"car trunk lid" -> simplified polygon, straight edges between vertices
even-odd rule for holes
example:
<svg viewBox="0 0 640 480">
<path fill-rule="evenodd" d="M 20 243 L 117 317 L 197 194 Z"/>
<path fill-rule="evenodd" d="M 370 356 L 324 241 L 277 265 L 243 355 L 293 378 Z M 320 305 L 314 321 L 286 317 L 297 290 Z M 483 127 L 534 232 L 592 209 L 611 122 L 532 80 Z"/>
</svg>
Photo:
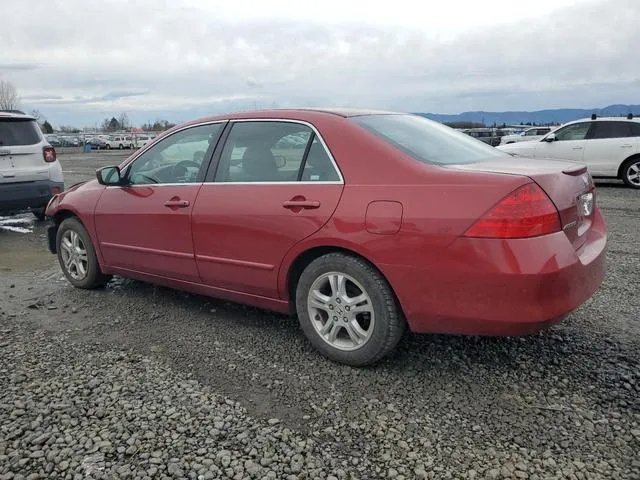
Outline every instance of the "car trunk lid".
<svg viewBox="0 0 640 480">
<path fill-rule="evenodd" d="M 452 165 L 445 167 L 463 170 L 525 176 L 536 182 L 547 194 L 558 210 L 563 230 L 576 249 L 580 248 L 586 240 L 586 234 L 591 225 L 592 215 L 595 208 L 595 189 L 593 181 L 584 164 L 574 162 L 537 159 L 529 159 L 522 157 L 511 157 L 504 159 L 497 159 L 469 164 Z"/>
</svg>

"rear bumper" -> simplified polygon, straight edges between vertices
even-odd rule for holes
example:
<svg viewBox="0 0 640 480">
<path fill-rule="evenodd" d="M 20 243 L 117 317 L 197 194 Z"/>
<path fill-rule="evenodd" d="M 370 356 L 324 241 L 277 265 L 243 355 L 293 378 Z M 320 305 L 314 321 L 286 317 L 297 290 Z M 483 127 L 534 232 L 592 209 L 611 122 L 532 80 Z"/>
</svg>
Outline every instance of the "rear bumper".
<svg viewBox="0 0 640 480">
<path fill-rule="evenodd" d="M 417 332 L 508 336 L 535 333 L 558 322 L 593 296 L 602 283 L 605 271 L 606 227 L 600 211 L 596 210 L 594 220 L 584 245 L 576 251 L 563 232 L 531 239 L 505 240 L 460 238 L 450 247 L 448 267 L 437 270 L 425 270 L 409 266 L 395 267 L 386 265 L 383 269 L 394 286 L 411 330 Z"/>
<path fill-rule="evenodd" d="M 26 210 L 30 208 L 42 208 L 46 207 L 48 202 L 53 195 L 52 190 L 55 186 L 62 192 L 64 189 L 64 183 L 47 180 L 0 184 L 0 213 L 7 214 Z"/>
</svg>

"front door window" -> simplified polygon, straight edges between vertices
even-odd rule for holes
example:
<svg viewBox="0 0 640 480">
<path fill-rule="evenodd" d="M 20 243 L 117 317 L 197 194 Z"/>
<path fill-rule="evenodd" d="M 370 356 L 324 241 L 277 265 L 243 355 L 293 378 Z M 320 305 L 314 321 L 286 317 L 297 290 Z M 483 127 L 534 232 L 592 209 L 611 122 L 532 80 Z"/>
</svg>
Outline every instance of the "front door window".
<svg viewBox="0 0 640 480">
<path fill-rule="evenodd" d="M 585 139 L 591 125 L 592 124 L 585 122 L 573 124 L 563 128 L 558 131 L 555 135 L 557 141 L 568 141 L 583 140 Z"/>
<path fill-rule="evenodd" d="M 196 126 L 182 130 L 165 138 L 137 158 L 126 171 L 125 176 L 128 184 L 133 185 L 168 184 L 194 183 L 203 180 L 203 167 L 207 165 L 224 124 L 220 123 L 215 123 L 204 125 Z"/>
</svg>

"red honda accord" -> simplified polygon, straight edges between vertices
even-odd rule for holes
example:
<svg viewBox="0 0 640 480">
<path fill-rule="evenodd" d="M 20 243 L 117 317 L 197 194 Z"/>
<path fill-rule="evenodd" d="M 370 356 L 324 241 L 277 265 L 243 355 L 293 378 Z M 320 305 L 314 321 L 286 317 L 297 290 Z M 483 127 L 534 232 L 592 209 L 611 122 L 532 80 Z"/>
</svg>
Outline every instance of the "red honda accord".
<svg viewBox="0 0 640 480">
<path fill-rule="evenodd" d="M 101 287 L 114 274 L 278 311 L 297 313 L 303 331 L 317 350 L 335 361 L 357 366 L 374 363 L 394 348 L 407 327 L 412 331 L 484 335 L 518 335 L 536 332 L 555 323 L 591 297 L 603 281 L 606 227 L 596 203 L 596 191 L 584 164 L 516 158 L 436 122 L 411 114 L 348 110 L 294 109 L 243 113 L 205 118 L 174 127 L 120 164 L 97 170 L 97 179 L 70 188 L 52 199 L 45 211 L 50 218 L 49 243 L 70 283 L 79 288 Z"/>
</svg>

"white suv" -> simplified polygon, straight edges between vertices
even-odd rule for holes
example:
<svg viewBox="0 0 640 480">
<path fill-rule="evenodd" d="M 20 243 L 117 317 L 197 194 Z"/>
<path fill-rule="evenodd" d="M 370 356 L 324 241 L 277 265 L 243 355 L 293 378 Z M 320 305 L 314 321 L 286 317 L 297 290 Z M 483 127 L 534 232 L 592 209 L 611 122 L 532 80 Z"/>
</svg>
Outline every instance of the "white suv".
<svg viewBox="0 0 640 480">
<path fill-rule="evenodd" d="M 506 152 L 521 156 L 536 158 L 572 160 L 586 164 L 593 177 L 620 178 L 629 186 L 640 189 L 640 120 L 630 115 L 626 117 L 603 117 L 599 118 L 594 115 L 589 119 L 582 119 L 568 123 L 551 132 L 538 141 L 515 143 L 496 147 Z"/>
<path fill-rule="evenodd" d="M 11 214 L 30 209 L 38 219 L 44 219 L 45 207 L 52 196 L 63 191 L 64 187 L 62 168 L 57 158 L 55 150 L 44 137 L 34 117 L 20 113 L 10 113 L 0 111 L 0 214 Z"/>
<path fill-rule="evenodd" d="M 502 136 L 500 145 L 522 142 L 538 140 L 551 131 L 553 127 L 533 127 L 525 130 L 520 134 L 508 135 Z"/>
<path fill-rule="evenodd" d="M 130 136 L 120 135 L 116 134 L 106 138 L 106 145 L 107 149 L 117 148 L 118 149 L 133 149 L 133 144 L 132 140 Z"/>
</svg>

